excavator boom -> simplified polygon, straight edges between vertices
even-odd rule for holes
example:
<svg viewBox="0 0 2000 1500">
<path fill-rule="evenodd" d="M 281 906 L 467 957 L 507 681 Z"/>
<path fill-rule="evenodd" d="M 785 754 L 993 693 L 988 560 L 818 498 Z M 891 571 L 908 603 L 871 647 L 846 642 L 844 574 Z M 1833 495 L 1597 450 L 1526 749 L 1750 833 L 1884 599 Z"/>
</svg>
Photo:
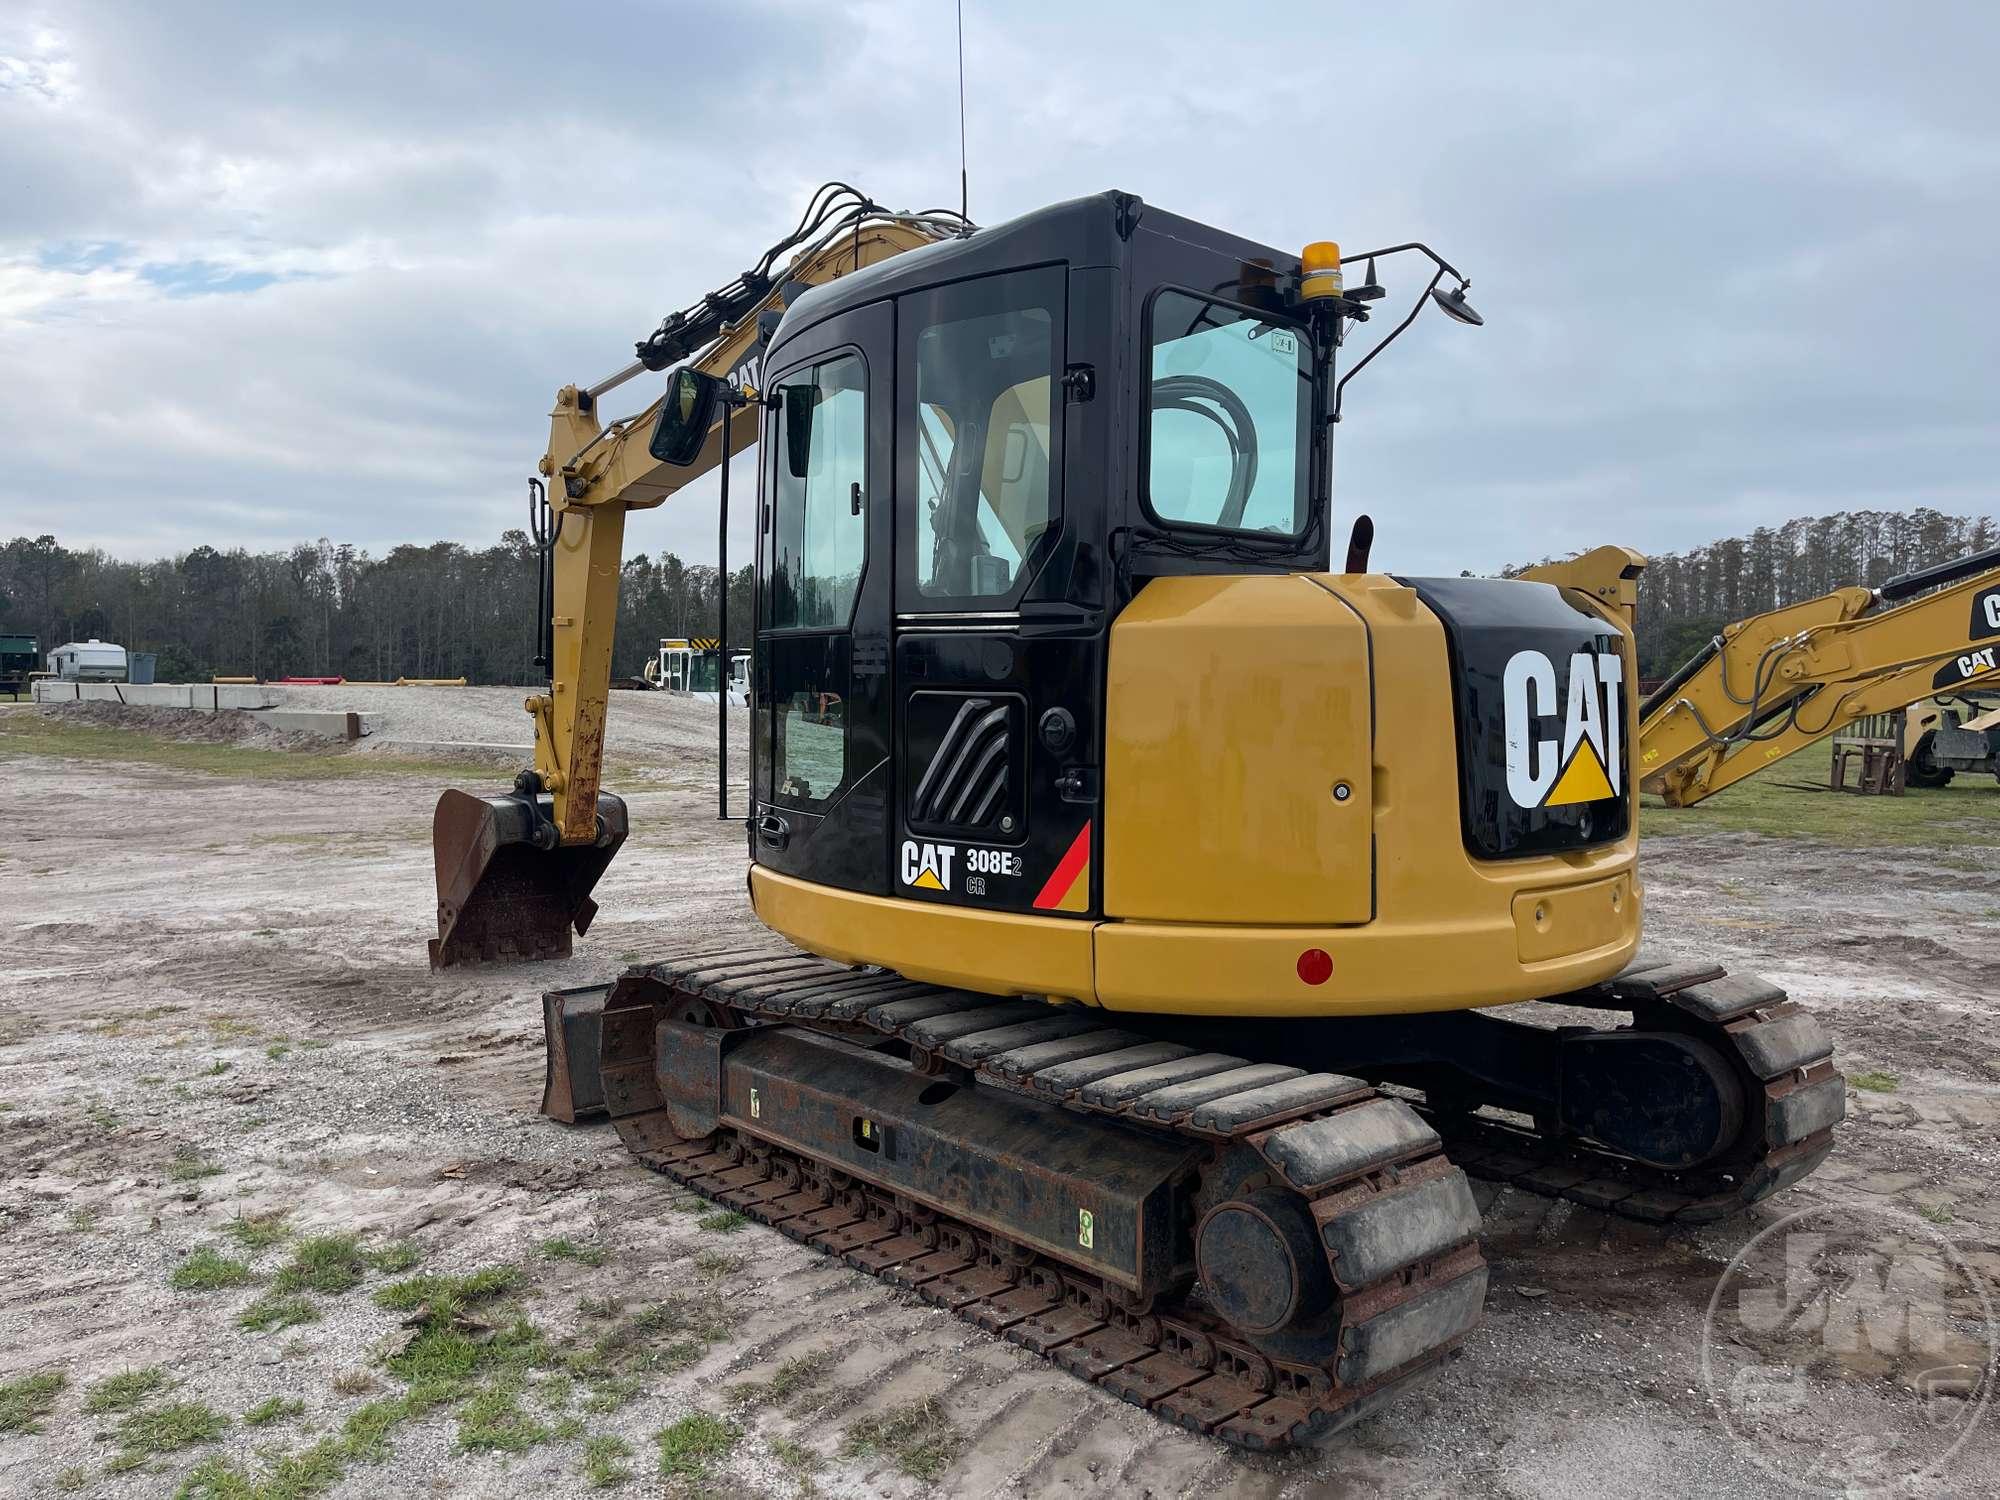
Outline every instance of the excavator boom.
<svg viewBox="0 0 2000 1500">
<path fill-rule="evenodd" d="M 429 947 L 433 968 L 500 958 L 565 957 L 596 911 L 589 894 L 627 834 L 623 800 L 600 789 L 626 512 L 654 507 L 755 440 L 760 413 L 748 378 L 782 308 L 806 289 L 949 236 L 962 227 L 950 214 L 892 214 L 849 190 L 821 190 L 796 231 L 732 284 L 669 318 L 636 348 L 635 362 L 593 387 L 565 386 L 558 392 L 539 472 L 548 610 L 544 637 L 550 684 L 523 704 L 534 723 L 534 764 L 505 795 L 484 797 L 450 790 L 439 799 L 432 829 L 440 931 Z M 711 415 L 697 412 L 689 452 L 660 457 L 662 424 L 692 415 L 672 403 L 697 386 L 682 371 L 718 382 L 725 395 Z M 601 416 L 602 398 L 636 376 L 672 366 L 667 390 L 635 414 L 606 423 Z"/>
<path fill-rule="evenodd" d="M 1852 586 L 1734 623 L 1648 697 L 1642 707 L 1639 760 L 1643 789 L 1661 794 L 1671 806 L 1689 806 L 1829 736 L 1862 716 L 1891 711 L 1994 673 L 2000 650 L 2000 548 L 1891 580 L 1878 590 Z"/>
</svg>

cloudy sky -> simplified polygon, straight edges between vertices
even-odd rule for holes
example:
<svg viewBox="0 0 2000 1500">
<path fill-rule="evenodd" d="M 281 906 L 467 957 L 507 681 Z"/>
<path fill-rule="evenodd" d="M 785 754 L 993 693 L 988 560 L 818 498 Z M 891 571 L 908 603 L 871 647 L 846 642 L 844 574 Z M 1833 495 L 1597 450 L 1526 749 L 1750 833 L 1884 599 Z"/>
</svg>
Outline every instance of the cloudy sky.
<svg viewBox="0 0 2000 1500">
<path fill-rule="evenodd" d="M 1056 199 L 1113 186 L 1270 243 L 1430 241 L 1473 276 L 1479 331 L 1429 316 L 1351 387 L 1338 462 L 1336 509 L 1376 515 L 1378 564 L 1407 572 L 1474 570 L 1608 540 L 1665 551 L 1789 516 L 1866 505 L 1994 513 L 2000 472 L 1994 235 L 2000 224 L 2000 10 L 1982 4 L 1854 4 L 1337 6 L 1013 5 L 967 0 L 972 212 L 989 223 Z M 373 548 L 446 537 L 483 545 L 519 521 L 554 388 L 607 375 L 658 318 L 741 270 L 792 223 L 813 186 L 836 175 L 909 207 L 957 197 L 954 27 L 949 3 L 610 3 L 566 13 L 546 5 L 11 3 L 0 22 L 0 537 L 43 532 L 136 558 L 207 543 L 262 548 L 325 536 Z M 711 485 L 634 519 L 629 548 L 713 556 Z"/>
</svg>

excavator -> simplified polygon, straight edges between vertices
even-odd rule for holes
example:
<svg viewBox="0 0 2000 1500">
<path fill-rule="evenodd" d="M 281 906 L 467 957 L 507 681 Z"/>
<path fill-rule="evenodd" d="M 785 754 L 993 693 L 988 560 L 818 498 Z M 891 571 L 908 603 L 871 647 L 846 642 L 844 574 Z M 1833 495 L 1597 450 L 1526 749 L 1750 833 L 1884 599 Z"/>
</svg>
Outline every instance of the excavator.
<svg viewBox="0 0 2000 1500">
<path fill-rule="evenodd" d="M 1642 790 L 1660 794 L 1670 807 L 1689 807 L 1828 737 L 1862 717 L 1893 712 L 2000 676 L 2000 549 L 1990 549 L 1892 578 L 1877 588 L 1853 586 L 1733 622 L 1647 697 L 1641 708 L 1639 763 Z M 1914 784 L 1939 786 L 1951 779 L 1928 764 L 1923 751 L 1937 742 L 1938 713 L 1932 711 L 1930 741 L 1915 741 L 1909 761 Z"/>
<path fill-rule="evenodd" d="M 1372 572 L 1366 516 L 1332 571 L 1331 444 L 1346 385 L 1428 306 L 1476 326 L 1466 278 L 1427 245 L 1281 250 L 1107 191 L 981 229 L 944 210 L 904 215 L 832 184 L 792 234 L 728 287 L 666 320 L 610 381 L 558 394 L 544 461 L 551 686 L 529 698 L 536 762 L 501 796 L 445 791 L 433 823 L 439 902 L 434 964 L 567 954 L 629 819 L 599 778 L 623 518 L 716 467 L 758 437 L 748 895 L 770 944 L 700 945 L 546 997 L 551 1116 L 607 1115 L 637 1158 L 681 1184 L 948 1309 L 1169 1420 L 1256 1450 L 1317 1441 L 1376 1409 L 1452 1355 L 1480 1319 L 1487 1282 L 1471 1175 L 1653 1225 L 1725 1217 L 1798 1181 L 1829 1153 L 1846 1094 L 1824 1030 L 1777 986 L 1706 961 L 1640 954 L 1633 612 L 1642 558 L 1611 546 L 1512 580 Z M 1429 273 L 1402 320 L 1340 374 L 1337 355 L 1385 295 L 1376 264 L 1406 256 Z M 603 420 L 606 389 L 649 369 L 668 372 L 663 395 L 630 419 Z"/>
</svg>

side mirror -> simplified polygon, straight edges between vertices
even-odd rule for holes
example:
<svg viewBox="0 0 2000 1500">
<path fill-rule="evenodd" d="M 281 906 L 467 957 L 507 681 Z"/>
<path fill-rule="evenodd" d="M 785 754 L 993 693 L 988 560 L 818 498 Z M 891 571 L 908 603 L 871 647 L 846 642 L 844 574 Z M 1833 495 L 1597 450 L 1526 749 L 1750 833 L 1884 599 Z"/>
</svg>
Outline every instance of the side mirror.
<svg viewBox="0 0 2000 1500">
<path fill-rule="evenodd" d="M 781 387 L 788 470 L 793 478 L 804 478 L 808 473 L 817 390 L 815 386 L 807 384 L 795 384 Z"/>
<path fill-rule="evenodd" d="M 705 444 L 721 393 L 721 383 L 712 377 L 685 366 L 675 371 L 669 382 L 648 450 L 655 459 L 681 468 L 694 463 Z"/>
</svg>

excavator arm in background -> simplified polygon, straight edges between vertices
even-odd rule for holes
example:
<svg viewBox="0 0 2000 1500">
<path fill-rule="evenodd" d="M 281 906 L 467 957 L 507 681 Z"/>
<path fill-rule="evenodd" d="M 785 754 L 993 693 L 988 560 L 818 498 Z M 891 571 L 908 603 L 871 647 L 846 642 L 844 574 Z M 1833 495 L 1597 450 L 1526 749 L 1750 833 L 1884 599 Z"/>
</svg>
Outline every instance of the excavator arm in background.
<svg viewBox="0 0 2000 1500">
<path fill-rule="evenodd" d="M 1995 672 L 2000 648 L 2000 548 L 1893 579 L 1877 590 L 1854 586 L 1735 622 L 1655 691 L 1643 704 L 1638 760 L 1643 789 L 1662 795 L 1670 806 L 1689 806 L 1831 735 L 1859 717 L 1893 710 Z"/>
<path fill-rule="evenodd" d="M 498 798 L 448 790 L 440 797 L 432 829 L 440 934 L 429 946 L 434 969 L 491 958 L 564 956 L 596 912 L 589 894 L 627 834 L 623 800 L 599 790 L 626 513 L 656 506 L 756 440 L 761 408 L 747 379 L 783 308 L 804 290 L 964 231 L 965 224 L 950 212 L 892 213 L 837 183 L 816 193 L 799 227 L 734 284 L 669 317 L 637 347 L 634 363 L 593 387 L 566 386 L 558 392 L 540 470 L 549 509 L 545 638 L 551 682 L 524 703 L 534 722 L 534 765 Z M 725 395 L 691 453 L 655 456 L 663 416 L 689 417 L 668 407 L 702 388 L 682 371 L 720 383 Z M 606 423 L 600 415 L 601 398 L 636 375 L 674 367 L 666 392 L 635 414 Z M 777 258 L 795 252 L 780 270 Z"/>
</svg>

